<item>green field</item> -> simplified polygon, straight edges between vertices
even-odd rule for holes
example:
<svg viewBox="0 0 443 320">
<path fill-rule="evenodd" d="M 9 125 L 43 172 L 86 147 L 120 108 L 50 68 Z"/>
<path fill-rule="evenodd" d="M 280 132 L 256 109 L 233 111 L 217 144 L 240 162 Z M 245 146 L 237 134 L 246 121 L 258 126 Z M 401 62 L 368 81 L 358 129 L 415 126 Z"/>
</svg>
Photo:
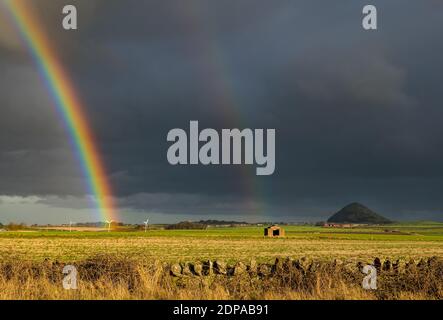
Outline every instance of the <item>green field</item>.
<svg viewBox="0 0 443 320">
<path fill-rule="evenodd" d="M 41 231 L 34 230 L 0 233 L 0 259 L 19 258 L 28 260 L 39 261 L 46 258 L 63 261 L 77 261 L 98 254 L 106 253 L 127 256 L 138 259 L 168 261 L 166 262 L 189 261 L 207 259 L 222 259 L 228 262 L 255 259 L 261 262 L 269 261 L 279 256 L 306 257 L 323 260 L 338 259 L 349 261 L 369 261 L 376 257 L 386 258 L 417 259 L 434 256 L 443 257 L 443 223 L 421 222 L 423 223 L 407 223 L 384 226 L 346 229 L 308 226 L 284 226 L 286 237 L 278 239 L 263 238 L 263 227 L 210 228 L 206 230 L 149 230 L 145 233 L 136 231 L 125 232 Z"/>
</svg>

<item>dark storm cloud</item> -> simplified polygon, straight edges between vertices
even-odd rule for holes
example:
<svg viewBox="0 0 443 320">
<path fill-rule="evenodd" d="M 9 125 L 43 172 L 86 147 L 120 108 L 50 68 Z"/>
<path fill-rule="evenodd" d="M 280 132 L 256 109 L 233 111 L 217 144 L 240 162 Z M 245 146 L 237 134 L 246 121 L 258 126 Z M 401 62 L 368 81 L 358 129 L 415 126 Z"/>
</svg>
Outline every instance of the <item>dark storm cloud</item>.
<svg viewBox="0 0 443 320">
<path fill-rule="evenodd" d="M 62 1 L 34 1 L 34 6 L 87 107 L 87 112 L 110 173 L 111 180 L 122 207 L 173 214 L 249 214 L 259 209 L 264 214 L 279 217 L 322 218 L 347 202 L 360 201 L 391 217 L 442 218 L 443 148 L 442 110 L 440 100 L 443 44 L 441 40 L 443 26 L 441 2 L 431 0 L 412 3 L 375 1 L 379 12 L 379 31 L 366 33 L 361 27 L 363 1 L 97 1 L 74 1 L 79 11 L 79 31 L 66 33 L 60 26 Z M 0 194 L 16 195 L 51 195 L 41 202 L 56 207 L 85 207 L 85 203 L 68 196 L 81 196 L 85 188 L 65 131 L 29 57 L 10 31 L 0 36 L 0 102 L 2 114 L 0 120 Z M 255 177 L 253 168 L 225 167 L 173 167 L 166 162 L 166 132 L 175 127 L 187 128 L 190 120 L 200 120 L 200 127 L 227 128 L 239 127 L 275 128 L 277 132 L 276 173 L 269 177 Z M 3 14 L 0 26 L 5 25 Z"/>
</svg>

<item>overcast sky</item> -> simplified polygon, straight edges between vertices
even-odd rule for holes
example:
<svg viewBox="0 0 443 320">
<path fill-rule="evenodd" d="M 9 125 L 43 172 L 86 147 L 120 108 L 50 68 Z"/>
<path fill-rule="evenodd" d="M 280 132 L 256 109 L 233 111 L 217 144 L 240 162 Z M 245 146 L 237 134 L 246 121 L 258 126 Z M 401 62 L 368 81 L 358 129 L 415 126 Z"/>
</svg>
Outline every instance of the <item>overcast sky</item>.
<svg viewBox="0 0 443 320">
<path fill-rule="evenodd" d="M 119 204 L 120 220 L 141 223 L 148 215 L 153 223 L 200 219 L 315 221 L 324 219 L 348 203 L 357 201 L 392 219 L 426 219 L 443 220 L 443 110 L 442 106 L 443 42 L 443 2 L 437 0 L 405 1 L 369 1 L 377 6 L 379 30 L 367 32 L 361 28 L 362 8 L 368 1 L 223 0 L 157 0 L 153 1 L 117 0 L 28 0 L 29 4 L 43 26 L 84 103 Z M 87 195 L 85 181 L 63 124 L 33 61 L 0 5 L 0 222 L 55 223 L 98 220 Z M 272 176 L 255 176 L 255 166 L 171 166 L 167 161 L 167 132 L 173 128 L 188 129 L 190 120 L 198 120 L 201 128 L 276 128 L 276 170 Z M 79 17 L 79 30 L 63 31 L 61 9 L 66 4 L 76 4 Z"/>
</svg>

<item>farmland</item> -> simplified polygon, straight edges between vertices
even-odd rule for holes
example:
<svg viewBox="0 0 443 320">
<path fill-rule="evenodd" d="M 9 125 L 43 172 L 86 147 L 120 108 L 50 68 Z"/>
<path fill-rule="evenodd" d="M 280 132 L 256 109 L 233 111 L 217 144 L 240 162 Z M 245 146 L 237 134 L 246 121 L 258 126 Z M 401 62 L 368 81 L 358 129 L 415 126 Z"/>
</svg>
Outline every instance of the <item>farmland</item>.
<svg viewBox="0 0 443 320">
<path fill-rule="evenodd" d="M 29 229 L 25 231 L 0 232 L 0 299 L 443 299 L 443 224 L 433 223 L 419 223 L 348 229 L 307 226 L 285 226 L 286 238 L 263 238 L 261 227 L 210 228 L 205 230 L 167 230 L 151 229 L 147 231 L 66 231 Z M 361 286 L 363 275 L 357 267 L 359 263 L 372 264 L 379 257 L 384 265 L 378 279 L 379 289 L 374 291 L 363 290 Z M 65 264 L 73 264 L 78 268 L 80 280 L 78 290 L 64 290 L 61 285 L 63 277 L 62 270 Z M 196 273 L 196 264 L 211 262 L 220 265 L 227 263 L 226 271 L 205 275 Z M 399 267 L 384 269 L 387 260 L 400 262 Z M 249 270 L 236 275 L 236 266 Z"/>
<path fill-rule="evenodd" d="M 148 230 L 148 232 L 106 232 L 56 231 L 6 232 L 0 233 L 0 258 L 15 257 L 27 260 L 38 261 L 46 258 L 63 261 L 77 261 L 99 253 L 116 254 L 144 260 L 158 260 L 170 262 L 204 259 L 223 259 L 228 262 L 253 258 L 259 261 L 269 261 L 279 256 L 308 257 L 322 260 L 341 259 L 354 261 L 372 259 L 376 256 L 409 259 L 416 259 L 433 256 L 443 256 L 443 224 L 433 223 L 423 223 L 419 224 L 403 224 L 386 227 L 358 228 L 347 229 L 306 226 L 285 226 L 286 237 L 281 239 L 267 239 L 262 236 L 263 230 L 259 227 L 210 228 L 206 230 Z"/>
</svg>

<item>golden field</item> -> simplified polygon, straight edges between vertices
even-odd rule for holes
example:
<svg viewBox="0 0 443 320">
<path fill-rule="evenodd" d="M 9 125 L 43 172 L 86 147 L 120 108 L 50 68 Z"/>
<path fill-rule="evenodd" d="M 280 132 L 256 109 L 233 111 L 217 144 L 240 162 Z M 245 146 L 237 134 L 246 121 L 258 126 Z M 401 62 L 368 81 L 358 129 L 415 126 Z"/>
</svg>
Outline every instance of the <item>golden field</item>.
<svg viewBox="0 0 443 320">
<path fill-rule="evenodd" d="M 0 232 L 0 299 L 441 299 L 443 295 L 443 269 L 441 264 L 427 266 L 427 259 L 434 256 L 439 262 L 443 255 L 443 225 L 427 224 L 333 230 L 326 228 L 307 226 L 285 226 L 287 237 L 280 239 L 267 239 L 262 236 L 262 227 L 214 228 L 203 230 L 150 230 L 146 232 L 74 232 L 62 231 Z M 271 267 L 277 257 L 291 257 L 294 261 L 302 257 L 320 264 L 315 270 L 290 268 L 286 272 L 260 275 L 253 272 L 237 276 L 214 274 L 207 276 L 190 275 L 175 277 L 170 275 L 171 264 L 212 260 L 224 261 L 231 267 L 240 261 L 246 265 L 252 260 Z M 358 262 L 371 264 L 375 257 L 400 261 L 404 264 L 413 260 L 417 263 L 422 260 L 421 267 L 395 273 L 389 272 L 379 274 L 379 288 L 374 291 L 363 290 L 361 283 L 364 276 L 355 266 Z M 79 269 L 79 285 L 77 290 L 64 290 L 61 283 L 63 278 L 62 269 L 65 264 L 73 264 Z"/>
</svg>

